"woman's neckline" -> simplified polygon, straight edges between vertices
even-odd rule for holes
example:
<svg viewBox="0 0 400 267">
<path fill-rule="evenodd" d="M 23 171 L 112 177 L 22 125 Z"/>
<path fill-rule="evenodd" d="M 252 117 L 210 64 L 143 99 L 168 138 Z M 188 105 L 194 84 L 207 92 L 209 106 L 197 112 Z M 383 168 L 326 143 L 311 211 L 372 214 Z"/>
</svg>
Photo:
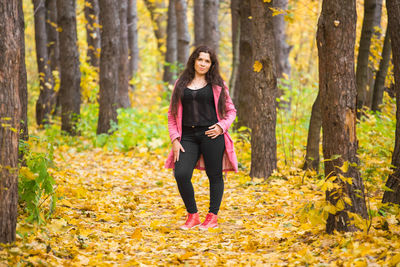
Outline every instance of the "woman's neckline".
<svg viewBox="0 0 400 267">
<path fill-rule="evenodd" d="M 189 86 L 185 87 L 190 90 L 195 91 L 203 89 L 207 87 L 208 86 L 208 82 L 205 86 L 197 89 L 193 89 L 188 87 Z"/>
</svg>

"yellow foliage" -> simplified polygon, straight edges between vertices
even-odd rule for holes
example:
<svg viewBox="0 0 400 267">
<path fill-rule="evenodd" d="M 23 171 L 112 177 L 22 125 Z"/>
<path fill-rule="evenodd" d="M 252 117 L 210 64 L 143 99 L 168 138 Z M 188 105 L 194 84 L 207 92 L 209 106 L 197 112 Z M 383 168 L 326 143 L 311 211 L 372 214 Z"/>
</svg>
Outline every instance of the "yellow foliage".
<svg viewBox="0 0 400 267">
<path fill-rule="evenodd" d="M 262 63 L 258 62 L 260 61 L 255 61 L 253 66 L 253 70 L 256 72 L 260 72 L 263 67 Z"/>
</svg>

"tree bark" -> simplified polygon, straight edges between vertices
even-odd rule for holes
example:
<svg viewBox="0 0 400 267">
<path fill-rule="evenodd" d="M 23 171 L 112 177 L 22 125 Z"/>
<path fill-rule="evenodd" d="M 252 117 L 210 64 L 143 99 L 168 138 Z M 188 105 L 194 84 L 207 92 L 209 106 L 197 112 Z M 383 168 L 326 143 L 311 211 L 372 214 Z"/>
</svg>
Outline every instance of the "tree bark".
<svg viewBox="0 0 400 267">
<path fill-rule="evenodd" d="M 117 109 L 118 101 L 117 94 L 119 85 L 118 82 L 118 78 L 119 46 L 120 25 L 118 3 L 111 0 L 99 0 L 100 12 L 100 22 L 102 26 L 101 39 L 100 71 L 100 87 L 99 110 L 99 117 L 98 121 L 97 134 L 108 133 L 111 127 L 111 121 L 117 122 Z"/>
<path fill-rule="evenodd" d="M 325 161 L 325 177 L 339 184 L 342 188 L 326 192 L 326 199 L 337 208 L 336 213 L 330 213 L 327 220 L 326 229 L 329 234 L 335 230 L 340 231 L 354 231 L 358 229 L 350 219 L 349 212 L 355 213 L 365 218 L 367 214 L 363 181 L 357 168 L 350 165 L 359 163 L 357 156 L 358 141 L 356 135 L 356 97 L 357 91 L 355 82 L 354 63 L 354 50 L 356 27 L 356 9 L 355 0 L 350 1 L 344 0 L 324 0 L 322 4 L 322 11 L 318 22 L 317 39 L 320 77 L 319 81 L 321 102 L 323 138 L 323 152 Z M 349 163 L 348 169 L 340 169 L 345 162 Z M 348 177 L 353 182 L 349 183 L 339 177 Z M 345 203 L 349 198 L 352 204 Z M 339 154 L 339 158 L 334 157 Z"/>
<path fill-rule="evenodd" d="M 253 39 L 251 20 L 248 18 L 251 16 L 250 3 L 247 1 L 240 1 L 240 31 L 239 56 L 238 77 L 236 81 L 234 94 L 232 94 L 234 103 L 237 110 L 237 119 L 238 117 L 237 127 L 245 126 L 250 127 L 250 120 L 254 117 L 252 114 L 253 110 L 252 106 L 253 100 L 251 90 L 254 82 L 252 78 L 251 79 L 253 70 L 253 51 L 252 47 Z"/>
<path fill-rule="evenodd" d="M 315 101 L 312 107 L 311 117 L 310 120 L 308 134 L 306 153 L 304 167 L 303 165 L 303 170 L 311 169 L 319 171 L 319 164 L 320 160 L 319 149 L 321 129 L 322 125 L 321 106 L 321 101 L 320 92 L 319 92 Z"/>
<path fill-rule="evenodd" d="M 21 108 L 20 131 L 19 139 L 26 141 L 29 139 L 28 124 L 28 118 L 27 114 L 28 108 L 28 100 L 27 81 L 27 77 L 25 59 L 25 38 L 24 34 L 25 24 L 24 19 L 23 6 L 22 1 L 18 1 L 19 26 L 21 30 L 21 34 L 19 36 L 19 44 L 21 61 L 19 67 L 19 96 Z M 19 159 L 22 161 L 23 153 L 19 153 Z"/>
<path fill-rule="evenodd" d="M 284 14 L 280 14 L 273 17 L 273 23 L 275 39 L 275 58 L 276 72 L 277 78 L 282 78 L 284 73 L 290 76 L 291 68 L 289 61 L 289 57 L 290 49 L 289 45 L 286 42 L 286 24 L 284 18 Z M 286 10 L 288 5 L 288 0 L 273 0 L 274 7 L 279 9 Z"/>
<path fill-rule="evenodd" d="M 190 37 L 188 29 L 187 15 L 187 5 L 186 0 L 175 0 L 175 7 L 177 26 L 177 42 L 178 40 L 177 49 L 178 53 L 177 58 L 179 63 L 185 66 L 187 60 L 189 56 L 189 49 Z"/>
<path fill-rule="evenodd" d="M 381 59 L 378 72 L 377 72 L 374 86 L 374 90 L 371 109 L 374 111 L 379 111 L 380 107 L 381 103 L 382 105 L 385 82 L 390 62 L 391 55 L 391 51 L 390 36 L 388 28 L 387 28 L 384 40 L 384 43 L 382 51 L 382 59 Z"/>
<path fill-rule="evenodd" d="M 400 204 L 400 33 L 400 0 L 386 0 L 386 4 L 388 16 L 388 25 L 390 33 L 394 70 L 394 77 L 395 79 L 394 88 L 396 95 L 396 105 L 397 109 L 396 114 L 396 124 L 395 141 L 395 145 L 392 157 L 393 173 L 389 177 L 385 185 L 394 192 L 389 191 L 385 191 L 382 201 L 383 203 L 388 202 L 393 203 Z"/>
<path fill-rule="evenodd" d="M 119 68 L 118 72 L 119 78 L 119 85 L 117 94 L 118 102 L 118 108 L 127 108 L 131 106 L 129 94 L 129 60 L 128 37 L 127 17 L 128 5 L 128 0 L 120 0 L 119 3 L 120 32 L 120 37 L 119 44 L 120 48 L 119 59 Z"/>
<path fill-rule="evenodd" d="M 217 54 L 218 52 L 220 35 L 219 31 L 218 16 L 219 4 L 219 0 L 204 0 L 204 11 L 203 15 L 204 21 L 204 28 L 203 39 L 204 37 L 203 43 L 208 46 L 212 48 Z"/>
<path fill-rule="evenodd" d="M 369 68 L 368 64 L 369 60 L 370 47 L 374 24 L 374 19 L 376 10 L 378 7 L 378 3 L 382 0 L 365 0 L 364 7 L 364 16 L 358 55 L 357 60 L 356 80 L 357 86 L 357 109 L 361 109 L 366 104 L 367 100 L 368 69 Z M 359 114 L 358 110 L 357 112 L 358 116 Z"/>
<path fill-rule="evenodd" d="M 165 57 L 165 61 L 166 63 L 164 67 L 163 81 L 168 83 L 172 85 L 174 82 L 176 74 L 176 67 L 174 66 L 177 62 L 177 24 L 175 10 L 175 0 L 169 0 L 168 14 L 167 37 L 167 51 Z"/>
<path fill-rule="evenodd" d="M 20 124 L 21 109 L 19 97 L 20 66 L 24 61 L 21 54 L 21 35 L 23 35 L 23 30 L 21 27 L 20 18 L 18 10 L 19 1 L 0 1 L 0 59 L 0 99 L 0 243 L 11 243 L 15 240 L 17 217 L 18 191 L 18 144 Z"/>
<path fill-rule="evenodd" d="M 194 37 L 195 39 L 194 44 L 196 47 L 203 44 L 204 42 L 204 0 L 194 0 Z"/>
<path fill-rule="evenodd" d="M 138 19 L 137 12 L 137 4 L 136 0 L 128 0 L 128 34 L 129 56 L 129 80 L 133 79 L 132 78 L 136 73 L 138 69 L 139 55 L 138 38 L 137 23 Z M 133 86 L 132 89 L 134 89 Z"/>
<path fill-rule="evenodd" d="M 232 32 L 232 52 L 233 56 L 232 63 L 232 71 L 229 83 L 230 93 L 230 95 L 234 96 L 235 94 L 236 81 L 238 77 L 238 71 L 240 60 L 240 36 L 241 32 L 240 19 L 240 1 L 238 0 L 231 0 L 231 10 Z"/>
<path fill-rule="evenodd" d="M 167 21 L 166 12 L 164 12 L 165 7 L 166 8 L 164 0 L 158 1 L 144 0 L 144 2 L 148 10 L 149 10 L 153 26 L 153 30 L 156 38 L 157 40 L 157 47 L 163 57 L 164 55 L 164 51 L 163 46 L 165 46 L 166 28 L 166 19 Z M 185 11 L 186 13 L 186 8 Z"/>
<path fill-rule="evenodd" d="M 98 26 L 99 24 L 99 11 L 98 0 L 86 0 L 85 3 L 84 14 L 85 12 L 85 18 L 87 22 L 86 25 L 86 32 L 87 32 L 86 36 L 88 47 L 87 54 L 87 58 L 90 64 L 95 67 L 99 67 L 100 34 L 100 30 Z"/>
<path fill-rule="evenodd" d="M 61 129 L 72 135 L 76 135 L 76 125 L 80 111 L 81 98 L 80 87 L 81 76 L 80 69 L 79 54 L 77 44 L 76 8 L 76 0 L 57 0 L 58 22 L 58 26 L 63 30 L 59 33 L 60 47 L 60 68 L 60 89 L 61 111 Z"/>
<path fill-rule="evenodd" d="M 252 76 L 254 83 L 252 90 L 254 95 L 254 102 L 252 103 L 254 107 L 254 122 L 251 126 L 252 130 L 251 135 L 251 164 L 250 177 L 259 177 L 268 178 L 277 167 L 276 144 L 275 127 L 276 129 L 276 107 L 277 85 L 274 62 L 274 37 L 272 23 L 272 4 L 257 0 L 250 0 L 250 4 L 252 19 L 252 26 L 253 40 L 252 44 L 253 56 L 253 63 L 258 62 L 262 64 L 262 69 L 258 72 L 254 71 Z"/>
<path fill-rule="evenodd" d="M 372 102 L 374 87 L 375 78 L 375 74 L 377 71 L 374 67 L 374 65 L 370 61 L 368 68 L 367 75 L 368 79 L 367 83 L 366 100 L 365 105 L 370 108 L 372 107 Z M 381 28 L 382 5 L 382 0 L 376 0 L 376 5 L 374 10 L 373 21 L 373 31 L 372 38 L 376 39 L 380 39 L 381 34 L 380 30 L 376 30 L 376 27 Z M 371 52 L 370 55 L 371 57 L 375 57 L 374 56 Z"/>
<path fill-rule="evenodd" d="M 47 19 L 46 22 L 48 49 L 48 54 L 51 71 L 59 70 L 59 41 L 57 27 L 57 0 L 46 0 Z"/>
<path fill-rule="evenodd" d="M 39 97 L 36 104 L 36 120 L 38 125 L 47 124 L 49 123 L 49 115 L 53 106 L 55 102 L 55 94 L 53 88 L 54 84 L 48 57 L 46 24 L 46 13 L 45 4 L 44 0 L 33 0 L 34 8 L 35 31 L 36 51 L 38 68 L 39 76 L 39 84 L 40 92 Z"/>
</svg>

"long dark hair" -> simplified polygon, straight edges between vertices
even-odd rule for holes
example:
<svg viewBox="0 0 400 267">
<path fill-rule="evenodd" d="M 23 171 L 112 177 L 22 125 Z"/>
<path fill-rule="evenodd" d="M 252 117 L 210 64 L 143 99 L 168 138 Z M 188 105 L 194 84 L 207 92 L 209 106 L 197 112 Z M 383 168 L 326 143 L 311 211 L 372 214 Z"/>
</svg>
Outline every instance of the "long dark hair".
<svg viewBox="0 0 400 267">
<path fill-rule="evenodd" d="M 219 63 L 216 55 L 213 50 L 206 46 L 198 46 L 192 53 L 189 58 L 185 68 L 183 72 L 180 76 L 175 86 L 172 96 L 171 103 L 171 108 L 172 112 L 176 117 L 178 104 L 183 95 L 184 90 L 190 82 L 194 79 L 195 75 L 195 69 L 194 67 L 196 59 L 199 57 L 201 51 L 210 54 L 211 64 L 209 71 L 206 74 L 206 81 L 212 85 L 219 85 L 222 89 L 219 97 L 218 104 L 218 112 L 221 116 L 222 119 L 225 115 L 225 104 L 226 94 L 225 89 L 224 82 L 219 72 Z"/>
</svg>

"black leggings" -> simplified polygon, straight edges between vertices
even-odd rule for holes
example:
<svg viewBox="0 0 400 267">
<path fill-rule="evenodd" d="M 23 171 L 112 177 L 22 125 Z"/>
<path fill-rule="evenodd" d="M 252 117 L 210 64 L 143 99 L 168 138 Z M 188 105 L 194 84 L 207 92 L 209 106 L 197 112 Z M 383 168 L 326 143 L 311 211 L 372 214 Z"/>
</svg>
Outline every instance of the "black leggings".
<svg viewBox="0 0 400 267">
<path fill-rule="evenodd" d="M 214 139 L 212 139 L 204 133 L 208 130 L 208 126 L 188 127 L 183 126 L 183 131 L 181 140 L 181 144 L 186 152 L 180 151 L 179 160 L 175 164 L 175 168 L 174 173 L 180 194 L 189 213 L 196 213 L 197 209 L 193 186 L 191 180 L 194 168 L 201 154 L 203 155 L 207 175 L 209 179 L 210 191 L 210 201 L 209 212 L 217 214 L 219 210 L 223 194 L 224 186 L 222 171 L 222 162 L 225 145 L 223 134 Z"/>
</svg>

